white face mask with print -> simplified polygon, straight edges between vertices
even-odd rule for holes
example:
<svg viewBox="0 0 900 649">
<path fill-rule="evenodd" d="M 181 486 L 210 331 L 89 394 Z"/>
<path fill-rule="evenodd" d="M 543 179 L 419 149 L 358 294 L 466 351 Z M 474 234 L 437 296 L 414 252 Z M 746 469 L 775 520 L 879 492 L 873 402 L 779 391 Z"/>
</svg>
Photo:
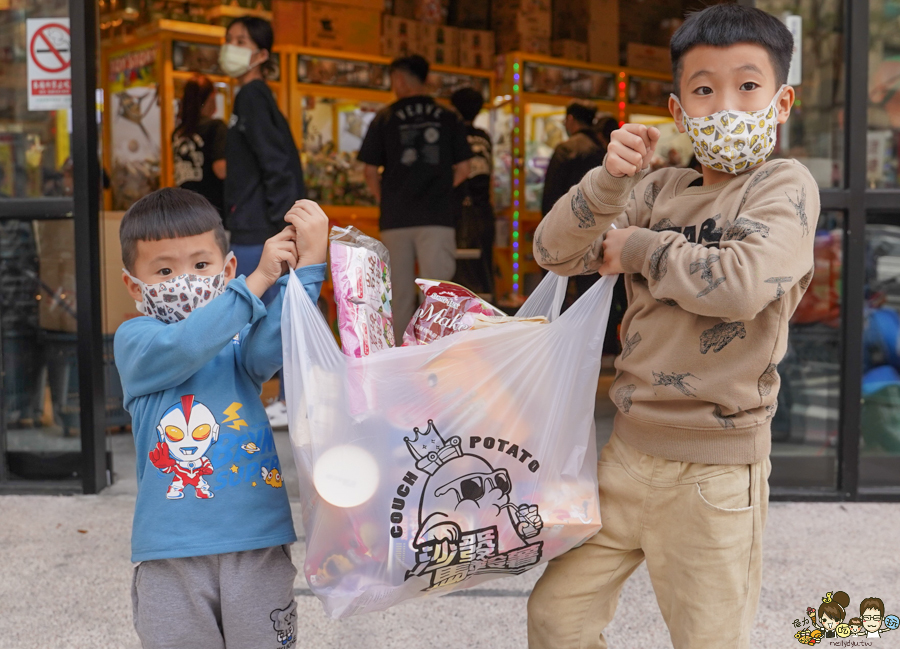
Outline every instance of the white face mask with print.
<svg viewBox="0 0 900 649">
<path fill-rule="evenodd" d="M 226 44 L 221 47 L 219 55 L 219 66 L 224 73 L 232 77 L 239 77 L 243 75 L 261 62 L 251 65 L 251 59 L 255 51 L 245 47 L 230 44 Z"/>
<path fill-rule="evenodd" d="M 682 123 L 691 140 L 696 157 L 702 165 L 715 170 L 737 175 L 763 163 L 774 149 L 777 133 L 777 102 L 787 85 L 783 85 L 777 92 L 767 107 L 756 111 L 723 110 L 704 117 L 689 117 L 675 94 L 670 95 L 682 110 Z"/>
<path fill-rule="evenodd" d="M 222 270 L 219 274 L 212 276 L 204 276 L 193 274 L 183 274 L 156 284 L 146 284 L 123 269 L 125 274 L 140 287 L 143 300 L 134 302 L 138 311 L 168 324 L 175 323 L 185 319 L 192 313 L 223 293 L 225 289 L 225 270 L 234 253 L 229 252 Z"/>
</svg>

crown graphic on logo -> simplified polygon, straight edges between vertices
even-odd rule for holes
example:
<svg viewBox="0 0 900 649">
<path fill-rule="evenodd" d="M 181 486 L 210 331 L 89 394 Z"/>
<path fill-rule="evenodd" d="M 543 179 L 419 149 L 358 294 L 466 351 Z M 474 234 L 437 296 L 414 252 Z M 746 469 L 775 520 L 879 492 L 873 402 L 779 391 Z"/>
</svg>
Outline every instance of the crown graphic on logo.
<svg viewBox="0 0 900 649">
<path fill-rule="evenodd" d="M 429 420 L 427 430 L 423 434 L 418 427 L 413 429 L 416 434 L 415 439 L 404 438 L 411 454 L 416 460 L 416 468 L 432 476 L 437 469 L 450 460 L 462 456 L 461 443 L 461 438 L 455 435 L 448 440 L 443 440 L 434 424 L 433 420 Z"/>
</svg>

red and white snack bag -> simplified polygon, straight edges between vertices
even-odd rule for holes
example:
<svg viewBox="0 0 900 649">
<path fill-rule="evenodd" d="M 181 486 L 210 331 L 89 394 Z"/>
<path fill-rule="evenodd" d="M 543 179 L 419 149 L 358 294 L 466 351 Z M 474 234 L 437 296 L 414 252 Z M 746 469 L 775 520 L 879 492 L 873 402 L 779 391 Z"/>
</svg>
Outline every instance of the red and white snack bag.
<svg viewBox="0 0 900 649">
<path fill-rule="evenodd" d="M 351 226 L 347 228 L 333 227 L 330 234 L 330 243 L 332 279 L 338 312 L 338 324 L 343 352 L 349 356 L 360 357 L 394 346 L 391 300 L 389 253 L 383 244 Z"/>
<path fill-rule="evenodd" d="M 404 334 L 403 346 L 428 344 L 442 337 L 473 328 L 477 315 L 498 316 L 506 316 L 503 312 L 488 303 L 466 288 L 452 282 L 421 279 L 415 281 L 425 293 L 425 299 L 415 313 Z"/>
</svg>

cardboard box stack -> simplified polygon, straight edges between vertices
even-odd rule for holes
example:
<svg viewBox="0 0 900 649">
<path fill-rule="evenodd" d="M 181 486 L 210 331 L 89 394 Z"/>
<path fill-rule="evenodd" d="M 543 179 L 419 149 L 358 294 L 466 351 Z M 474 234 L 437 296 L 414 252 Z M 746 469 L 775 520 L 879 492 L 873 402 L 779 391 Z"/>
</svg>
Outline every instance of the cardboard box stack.
<svg viewBox="0 0 900 649">
<path fill-rule="evenodd" d="M 493 69 L 495 60 L 495 40 L 494 33 L 490 31 L 467 29 L 459 29 L 459 65 L 466 68 Z"/>
<path fill-rule="evenodd" d="M 599 64 L 616 65 L 620 64 L 619 43 L 619 0 L 568 0 L 554 3 L 552 21 L 552 36 L 555 41 L 572 41 L 585 44 L 584 56 L 582 58 L 582 49 L 572 44 L 553 44 L 554 56 L 584 60 Z"/>
<path fill-rule="evenodd" d="M 490 30 L 490 2 L 487 0 L 456 0 L 451 6 L 450 24 L 461 29 L 478 30 Z"/>
<path fill-rule="evenodd" d="M 671 73 L 671 61 L 669 48 L 642 44 L 638 43 L 628 43 L 627 48 L 627 63 L 628 67 L 637 68 L 650 71 L 664 73 Z"/>
<path fill-rule="evenodd" d="M 305 43 L 306 28 L 305 3 L 300 0 L 272 0 L 272 24 L 274 35 L 274 41 L 276 45 L 295 44 Z"/>
<path fill-rule="evenodd" d="M 339 4 L 307 2 L 305 15 L 306 45 L 310 47 L 377 55 L 381 52 L 381 36 L 378 27 L 381 23 L 381 10 L 383 6 L 383 0 L 344 0 Z"/>
<path fill-rule="evenodd" d="M 513 51 L 520 51 L 529 53 L 549 55 L 551 51 L 550 43 L 551 35 L 551 9 L 549 0 L 494 0 L 492 8 L 493 29 L 496 35 L 497 53 L 503 53 Z"/>
<path fill-rule="evenodd" d="M 381 54 L 386 57 L 395 58 L 417 53 L 419 48 L 419 23 L 411 19 L 389 14 L 385 14 L 383 18 Z"/>
<path fill-rule="evenodd" d="M 418 29 L 419 41 L 418 53 L 425 57 L 431 64 L 455 66 L 459 66 L 459 30 L 453 27 L 421 22 Z"/>
<path fill-rule="evenodd" d="M 588 47 L 587 43 L 569 39 L 552 40 L 552 56 L 571 60 L 588 61 Z"/>
</svg>

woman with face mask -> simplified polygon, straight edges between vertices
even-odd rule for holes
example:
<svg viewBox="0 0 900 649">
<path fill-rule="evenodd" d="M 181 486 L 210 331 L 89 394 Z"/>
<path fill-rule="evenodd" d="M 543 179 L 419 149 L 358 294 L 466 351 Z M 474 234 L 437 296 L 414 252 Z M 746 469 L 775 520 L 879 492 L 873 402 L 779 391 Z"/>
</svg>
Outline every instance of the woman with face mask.
<svg viewBox="0 0 900 649">
<path fill-rule="evenodd" d="M 270 23 L 257 17 L 245 16 L 234 20 L 227 30 L 225 44 L 220 51 L 219 66 L 227 74 L 237 79 L 240 86 L 235 99 L 226 142 L 227 177 L 225 183 L 225 224 L 231 235 L 231 248 L 237 260 L 237 274 L 248 276 L 257 268 L 266 241 L 285 227 L 284 216 L 297 200 L 305 198 L 305 188 L 299 154 L 286 119 L 279 110 L 274 97 L 265 80 L 275 69 L 271 56 L 273 33 Z M 273 427 L 287 426 L 287 412 L 282 391 L 281 398 L 266 409 Z M 266 305 L 275 297 L 278 289 L 268 291 L 262 298 Z"/>
<path fill-rule="evenodd" d="M 284 228 L 283 216 L 296 201 L 306 197 L 299 155 L 287 121 L 280 111 L 265 80 L 275 69 L 271 56 L 273 33 L 270 23 L 260 18 L 246 16 L 235 19 L 227 30 L 225 44 L 220 51 L 219 66 L 227 74 L 237 79 L 240 85 L 234 102 L 226 143 L 227 176 L 225 182 L 225 224 L 231 235 L 231 244 L 238 263 L 237 273 L 248 276 L 257 266 L 266 240 Z M 275 296 L 267 294 L 262 300 L 267 303 Z"/>
</svg>

